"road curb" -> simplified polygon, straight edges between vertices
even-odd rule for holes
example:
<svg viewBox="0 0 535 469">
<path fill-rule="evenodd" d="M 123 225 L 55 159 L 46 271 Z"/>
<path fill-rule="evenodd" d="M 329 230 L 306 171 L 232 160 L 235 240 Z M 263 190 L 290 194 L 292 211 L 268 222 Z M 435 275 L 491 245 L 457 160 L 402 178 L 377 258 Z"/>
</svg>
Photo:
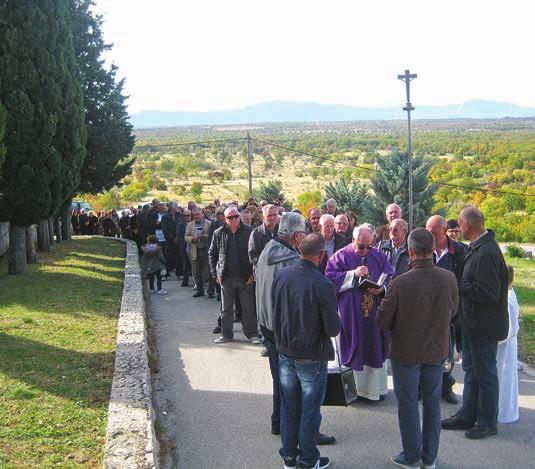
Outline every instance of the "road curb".
<svg viewBox="0 0 535 469">
<path fill-rule="evenodd" d="M 137 247 L 132 240 L 124 240 L 127 250 L 123 291 L 118 326 L 114 372 L 108 412 L 108 419 L 103 467 L 107 469 L 129 468 L 158 469 L 159 447 L 154 428 L 155 414 L 152 401 L 151 375 L 149 366 L 145 300 L 143 296 L 143 283 Z"/>
</svg>

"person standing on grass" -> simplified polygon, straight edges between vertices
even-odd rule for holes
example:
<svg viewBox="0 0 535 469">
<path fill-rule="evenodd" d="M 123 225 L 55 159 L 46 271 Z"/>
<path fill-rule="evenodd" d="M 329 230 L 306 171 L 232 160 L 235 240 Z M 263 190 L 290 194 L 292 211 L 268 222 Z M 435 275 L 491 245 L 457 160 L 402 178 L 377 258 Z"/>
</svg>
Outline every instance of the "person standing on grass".
<svg viewBox="0 0 535 469">
<path fill-rule="evenodd" d="M 165 266 L 165 260 L 162 253 L 162 248 L 156 235 L 149 235 L 146 244 L 142 246 L 142 268 L 144 275 L 148 276 L 151 293 L 156 293 L 160 295 L 164 295 L 168 292 L 162 289 L 162 277 L 161 273 Z M 156 277 L 157 289 L 156 291 L 155 289 L 154 281 Z"/>
<path fill-rule="evenodd" d="M 321 456 L 317 447 L 321 419 L 321 406 L 324 400 L 327 383 L 327 362 L 334 359 L 334 350 L 331 337 L 336 337 L 340 331 L 340 322 L 337 311 L 336 295 L 332 283 L 317 269 L 325 255 L 325 241 L 320 233 L 313 233 L 306 236 L 299 246 L 301 259 L 298 264 L 280 270 L 275 273 L 272 290 L 273 330 L 275 341 L 279 355 L 279 369 L 281 404 L 280 413 L 280 426 L 282 445 L 280 452 L 286 469 L 306 469 L 310 468 L 321 469 L 329 467 L 330 462 L 328 457 Z"/>
<path fill-rule="evenodd" d="M 458 307 L 458 290 L 456 276 L 451 272 L 433 265 L 434 240 L 430 232 L 422 228 L 415 228 L 408 237 L 409 270 L 393 278 L 384 299 L 378 309 L 376 321 L 380 330 L 391 332 L 391 346 L 390 355 L 395 393 L 398 403 L 398 417 L 403 451 L 391 460 L 400 467 L 417 468 L 434 468 L 438 452 L 440 431 L 440 404 L 443 366 L 448 355 L 450 322 Z M 418 397 L 420 389 L 423 403 L 423 428 L 421 428 L 418 406 Z"/>
</svg>

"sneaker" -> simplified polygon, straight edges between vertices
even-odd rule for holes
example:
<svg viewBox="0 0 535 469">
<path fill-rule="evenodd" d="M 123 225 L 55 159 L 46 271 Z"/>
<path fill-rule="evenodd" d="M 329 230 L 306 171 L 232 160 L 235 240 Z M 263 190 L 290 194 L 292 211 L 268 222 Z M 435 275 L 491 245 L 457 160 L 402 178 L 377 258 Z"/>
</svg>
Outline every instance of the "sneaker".
<svg viewBox="0 0 535 469">
<path fill-rule="evenodd" d="M 410 462 L 406 460 L 405 455 L 402 451 L 400 454 L 395 457 L 392 457 L 391 460 L 392 463 L 399 467 L 406 468 L 420 468 L 421 464 L 422 463 L 418 460 L 419 461 Z"/>
<path fill-rule="evenodd" d="M 296 469 L 296 458 L 286 457 L 288 458 L 283 458 L 284 466 L 283 464 L 283 469 Z"/>
<path fill-rule="evenodd" d="M 436 467 L 436 461 L 435 461 L 431 463 L 424 463 L 422 462 L 421 468 L 424 469 L 435 469 Z"/>
<path fill-rule="evenodd" d="M 221 330 L 221 325 L 220 327 L 219 325 L 215 327 L 212 332 L 214 334 L 221 334 L 222 328 Z"/>
<path fill-rule="evenodd" d="M 221 336 L 213 341 L 215 342 L 213 343 L 219 344 L 226 343 L 232 341 L 234 339 L 223 336 Z"/>
<path fill-rule="evenodd" d="M 330 465 L 330 461 L 328 457 L 320 457 L 314 466 L 306 465 L 302 463 L 299 462 L 297 466 L 298 468 L 299 469 L 325 469 L 329 467 Z"/>
<path fill-rule="evenodd" d="M 158 291 L 157 290 L 157 294 L 162 295 L 166 295 L 167 293 L 167 291 L 163 289 L 162 289 Z"/>
<path fill-rule="evenodd" d="M 250 343 L 254 345 L 258 345 L 262 344 L 262 340 L 259 336 L 251 338 Z"/>
</svg>

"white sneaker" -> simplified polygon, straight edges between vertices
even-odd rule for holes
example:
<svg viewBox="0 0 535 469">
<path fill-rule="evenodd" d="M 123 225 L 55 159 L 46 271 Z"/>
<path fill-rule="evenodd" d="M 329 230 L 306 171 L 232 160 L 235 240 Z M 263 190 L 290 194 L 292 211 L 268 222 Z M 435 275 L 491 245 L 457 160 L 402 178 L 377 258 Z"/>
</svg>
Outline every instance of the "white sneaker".
<svg viewBox="0 0 535 469">
<path fill-rule="evenodd" d="M 421 468 L 426 469 L 435 469 L 436 467 L 436 460 L 435 462 L 428 464 L 426 464 L 422 462 Z"/>
<path fill-rule="evenodd" d="M 157 294 L 162 295 L 166 295 L 167 293 L 167 291 L 163 289 L 161 291 L 160 289 L 157 293 Z"/>
</svg>

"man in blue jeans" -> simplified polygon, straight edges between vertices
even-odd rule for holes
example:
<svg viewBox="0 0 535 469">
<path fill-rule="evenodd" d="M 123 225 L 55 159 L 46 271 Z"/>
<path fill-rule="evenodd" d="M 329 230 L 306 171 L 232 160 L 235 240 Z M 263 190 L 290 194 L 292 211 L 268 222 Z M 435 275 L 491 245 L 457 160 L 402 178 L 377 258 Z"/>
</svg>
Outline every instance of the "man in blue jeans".
<svg viewBox="0 0 535 469">
<path fill-rule="evenodd" d="M 496 363 L 497 343 L 507 337 L 509 324 L 508 313 L 508 276 L 505 261 L 492 231 L 485 229 L 484 217 L 480 210 L 473 206 L 468 206 L 459 214 L 459 225 L 463 237 L 470 242 L 465 258 L 459 288 L 461 303 L 460 311 L 462 332 L 462 366 L 465 373 L 463 396 L 463 405 L 454 416 L 441 422 L 444 430 L 465 430 L 465 436 L 470 439 L 482 439 L 496 434 L 499 399 L 499 387 Z"/>
<path fill-rule="evenodd" d="M 458 290 L 456 276 L 451 272 L 433 265 L 434 240 L 431 233 L 422 228 L 415 228 L 408 237 L 409 268 L 407 272 L 393 278 L 377 313 L 377 324 L 381 330 L 391 331 L 391 348 L 390 357 L 392 368 L 395 394 L 398 401 L 398 416 L 402 446 L 402 452 L 390 460 L 397 466 L 407 468 L 434 468 L 439 446 L 440 426 L 440 402 L 442 391 L 442 379 L 443 363 L 448 355 L 450 322 L 458 307 Z M 423 428 L 421 428 L 418 405 L 419 386 L 422 394 L 423 410 Z"/>
<path fill-rule="evenodd" d="M 329 457 L 320 457 L 317 445 L 321 416 L 320 409 L 325 396 L 327 381 L 327 361 L 334 359 L 334 349 L 330 338 L 336 336 L 340 330 L 335 291 L 331 282 L 321 274 L 318 268 L 325 254 L 325 239 L 318 233 L 312 233 L 305 237 L 299 246 L 301 259 L 298 264 L 277 271 L 274 278 L 272 293 L 273 317 L 273 331 L 276 345 L 279 352 L 279 368 L 281 407 L 280 426 L 282 445 L 280 452 L 286 469 L 301 468 L 326 469 L 330 463 Z"/>
</svg>

